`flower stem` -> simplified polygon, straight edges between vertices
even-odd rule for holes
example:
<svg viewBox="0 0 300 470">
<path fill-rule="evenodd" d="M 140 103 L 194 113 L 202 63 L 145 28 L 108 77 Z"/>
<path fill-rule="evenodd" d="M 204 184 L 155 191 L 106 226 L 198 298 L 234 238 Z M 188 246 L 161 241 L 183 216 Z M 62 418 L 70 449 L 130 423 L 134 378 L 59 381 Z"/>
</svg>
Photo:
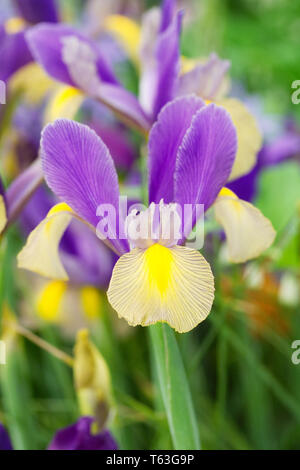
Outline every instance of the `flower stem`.
<svg viewBox="0 0 300 470">
<path fill-rule="evenodd" d="M 14 322 L 8 322 L 4 321 L 5 326 L 13 329 L 19 334 L 23 336 L 33 343 L 35 344 L 66 364 L 71 367 L 73 366 L 73 358 L 64 352 L 49 343 L 36 335 L 29 330 L 22 326 Z"/>
<path fill-rule="evenodd" d="M 157 372 L 158 382 L 158 387 L 162 396 L 172 439 L 175 450 L 193 450 L 200 449 L 200 442 L 198 426 L 189 386 L 184 366 L 174 331 L 167 324 L 157 324 L 149 327 L 150 337 L 153 352 L 154 364 Z"/>
</svg>

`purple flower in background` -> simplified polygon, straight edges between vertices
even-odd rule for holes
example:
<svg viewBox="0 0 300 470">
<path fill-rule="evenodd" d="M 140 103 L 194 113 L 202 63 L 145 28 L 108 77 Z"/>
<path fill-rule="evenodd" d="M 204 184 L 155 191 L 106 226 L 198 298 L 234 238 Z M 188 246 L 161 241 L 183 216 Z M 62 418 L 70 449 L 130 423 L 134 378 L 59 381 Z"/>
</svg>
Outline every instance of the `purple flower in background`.
<svg viewBox="0 0 300 470">
<path fill-rule="evenodd" d="M 4 228 L 13 223 L 22 210 L 24 206 L 41 183 L 43 179 L 43 175 L 41 169 L 40 160 L 37 160 L 24 171 L 11 183 L 9 187 L 5 190 L 1 180 L 0 189 L 0 234 L 4 229 Z"/>
<path fill-rule="evenodd" d="M 154 8 L 146 12 L 143 17 L 141 27 L 130 20 L 117 15 L 107 22 L 107 30 L 118 35 L 118 24 L 122 29 L 123 42 L 126 43 L 126 27 L 132 33 L 136 43 L 135 61 L 139 63 L 140 80 L 139 85 L 139 99 L 121 85 L 112 71 L 112 60 L 108 60 L 101 47 L 97 42 L 86 37 L 73 28 L 65 25 L 41 24 L 30 29 L 26 36 L 30 50 L 36 60 L 50 76 L 82 91 L 89 96 L 100 101 L 116 113 L 126 123 L 136 127 L 144 133 L 148 132 L 151 126 L 157 119 L 160 111 L 167 103 L 179 97 L 187 96 L 193 93 L 205 100 L 210 100 L 223 107 L 229 112 L 237 131 L 238 148 L 230 179 L 235 179 L 249 172 L 255 164 L 257 153 L 261 146 L 261 137 L 254 119 L 240 101 L 230 98 L 224 98 L 228 82 L 226 74 L 230 65 L 228 61 L 222 60 L 215 54 L 211 54 L 209 58 L 202 61 L 183 59 L 180 53 L 180 39 L 183 11 L 176 11 L 176 0 L 164 0 L 160 9 Z"/>
<path fill-rule="evenodd" d="M 118 446 L 112 435 L 108 430 L 104 430 L 96 434 L 91 434 L 91 427 L 94 421 L 94 418 L 87 416 L 79 418 L 77 422 L 67 427 L 57 431 L 53 439 L 48 448 L 48 450 L 117 450 Z M 4 426 L 0 422 L 0 450 L 13 450 L 10 438 Z"/>
<path fill-rule="evenodd" d="M 12 445 L 8 434 L 6 430 L 2 424 L 0 422 L 0 450 L 12 450 Z"/>
<path fill-rule="evenodd" d="M 54 437 L 48 448 L 50 450 L 117 450 L 118 448 L 116 441 L 108 430 L 104 430 L 97 434 L 91 434 L 91 427 L 94 420 L 92 417 L 85 416 L 80 418 L 77 422 L 72 425 L 58 431 L 57 432 Z"/>
<path fill-rule="evenodd" d="M 259 177 L 266 168 L 277 165 L 291 158 L 299 158 L 300 152 L 300 131 L 294 123 L 287 123 L 286 128 L 278 138 L 276 138 L 265 144 L 259 153 L 257 158 L 257 162 L 253 169 L 246 175 L 230 183 L 229 188 L 237 194 L 241 198 L 247 201 L 253 201 L 257 194 L 259 179 Z"/>
<path fill-rule="evenodd" d="M 35 24 L 43 21 L 52 22 L 58 22 L 58 17 L 55 2 L 54 0 L 14 0 L 14 4 L 19 14 L 17 18 L 15 17 L 8 18 L 0 27 L 0 54 L 1 58 L 0 79 L 6 82 L 17 71 L 24 66 L 33 61 L 32 55 L 28 47 L 25 37 L 26 30 L 29 24 Z"/>
<path fill-rule="evenodd" d="M 34 24 L 41 22 L 52 22 L 54 23 L 58 21 L 58 13 L 55 0 L 12 0 L 21 16 L 29 23 Z"/>
<path fill-rule="evenodd" d="M 33 60 L 32 56 L 25 39 L 25 29 L 15 33 L 8 32 L 3 25 L 2 28 L 2 33 L 0 36 L 0 55 L 1 59 L 0 76 L 0 80 L 7 81 L 14 73 L 27 64 Z"/>
<path fill-rule="evenodd" d="M 126 90 L 118 81 L 97 43 L 80 34 L 76 29 L 66 25 L 45 23 L 36 26 L 30 29 L 26 36 L 29 47 L 36 61 L 41 64 L 48 74 L 55 79 L 73 87 L 78 88 L 90 96 L 100 101 L 132 123 L 143 130 L 149 129 L 150 123 L 148 118 L 134 95 Z"/>
<path fill-rule="evenodd" d="M 161 11 L 153 10 L 146 13 L 142 27 L 141 54 L 142 72 L 140 86 L 140 101 L 154 122 L 161 108 L 169 101 L 173 100 L 176 96 L 180 69 L 180 36 L 183 12 L 181 11 L 175 14 L 175 2 L 168 0 L 163 2 Z"/>
</svg>

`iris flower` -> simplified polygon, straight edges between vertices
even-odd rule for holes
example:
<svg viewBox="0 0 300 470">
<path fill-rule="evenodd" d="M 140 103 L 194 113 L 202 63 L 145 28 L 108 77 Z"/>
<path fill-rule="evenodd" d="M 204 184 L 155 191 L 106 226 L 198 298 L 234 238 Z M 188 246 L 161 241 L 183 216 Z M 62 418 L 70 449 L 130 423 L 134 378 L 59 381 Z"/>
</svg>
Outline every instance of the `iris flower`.
<svg viewBox="0 0 300 470">
<path fill-rule="evenodd" d="M 29 47 L 35 59 L 51 77 L 104 103 L 125 120 L 147 133 L 151 125 L 155 122 L 160 111 L 166 104 L 176 98 L 194 93 L 208 103 L 212 101 L 226 109 L 229 113 L 236 127 L 238 143 L 237 154 L 230 178 L 232 180 L 247 174 L 256 163 L 256 156 L 262 142 L 261 136 L 253 116 L 239 100 L 226 96 L 228 78 L 227 73 L 230 66 L 229 61 L 220 59 L 215 53 L 206 60 L 184 60 L 180 54 L 180 39 L 183 11 L 176 11 L 176 0 L 163 0 L 161 8 L 150 9 L 143 17 L 141 27 L 129 18 L 118 15 L 109 16 L 105 22 L 106 27 L 124 46 L 136 63 L 138 57 L 138 67 L 140 75 L 138 99 L 121 85 L 112 70 L 112 64 L 108 63 L 98 43 L 81 34 L 75 29 L 65 25 L 45 23 L 33 27 L 26 35 Z"/>
<path fill-rule="evenodd" d="M 200 97 L 207 102 L 213 102 L 225 108 L 229 113 L 236 128 L 238 143 L 236 159 L 230 176 L 232 180 L 245 174 L 255 165 L 257 153 L 261 146 L 262 139 L 254 118 L 241 101 L 227 96 L 229 85 L 228 73 L 231 63 L 227 60 L 221 60 L 214 52 L 206 59 L 188 59 L 180 56 L 180 40 L 182 17 L 182 11 L 176 11 L 176 0 L 163 0 L 161 8 L 153 8 L 144 14 L 140 29 L 139 49 L 140 67 L 140 77 L 139 100 L 153 122 L 164 105 L 175 98 L 193 93 Z M 131 26 L 118 15 L 107 19 L 107 29 L 125 42 L 128 31 L 133 31 L 139 26 L 132 22 Z M 119 30 L 124 31 L 121 36 Z"/>
<path fill-rule="evenodd" d="M 98 44 L 68 25 L 45 23 L 31 28 L 26 34 L 27 41 L 34 58 L 52 78 L 71 87 L 71 97 L 78 98 L 78 90 L 83 93 L 100 101 L 113 110 L 126 121 L 144 131 L 149 129 L 150 121 L 135 96 L 124 88 L 120 83 Z"/>
<path fill-rule="evenodd" d="M 0 25 L 0 46 L 1 62 L 0 79 L 6 81 L 19 69 L 33 61 L 32 56 L 25 39 L 25 33 L 27 28 L 32 25 L 41 22 L 58 22 L 58 14 L 54 0 L 45 0 L 37 2 L 34 0 L 14 0 L 15 11 L 12 11 L 13 15 Z"/>
<path fill-rule="evenodd" d="M 42 164 L 46 182 L 55 194 L 64 202 L 54 207 L 48 217 L 38 225 L 30 235 L 26 245 L 18 256 L 19 266 L 38 272 L 42 269 L 51 277 L 58 279 L 65 278 L 66 272 L 59 258 L 58 248 L 61 237 L 73 217 L 79 218 L 106 237 L 106 241 L 120 257 L 113 270 L 108 292 L 108 299 L 120 317 L 125 318 L 130 325 L 148 325 L 158 322 L 166 322 L 180 332 L 189 331 L 206 318 L 210 311 L 214 296 L 214 281 L 210 266 L 197 250 L 183 246 L 185 236 L 176 236 L 176 227 L 181 221 L 176 206 L 203 204 L 206 212 L 213 204 L 220 221 L 223 225 L 234 257 L 239 261 L 257 256 L 272 243 L 275 233 L 269 221 L 253 206 L 240 200 L 223 188 L 229 178 L 236 155 L 236 131 L 228 114 L 224 109 L 213 104 L 206 105 L 200 98 L 192 96 L 175 100 L 164 107 L 150 132 L 148 149 L 149 191 L 149 208 L 146 212 L 129 214 L 126 221 L 135 221 L 138 225 L 144 218 L 160 228 L 155 236 L 132 239 L 128 231 L 127 238 L 116 236 L 116 231 L 124 226 L 126 216 L 119 207 L 119 191 L 117 174 L 108 149 L 100 138 L 87 126 L 67 120 L 58 120 L 47 126 L 43 132 L 41 143 Z M 100 227 L 96 209 L 102 204 L 110 204 L 115 210 L 115 217 L 109 213 L 106 221 L 107 231 Z M 196 224 L 199 214 L 193 209 L 192 226 Z M 152 202 L 159 206 L 159 213 L 154 211 Z M 169 237 L 161 236 L 169 232 Z M 114 223 L 119 220 L 119 227 Z"/>
</svg>

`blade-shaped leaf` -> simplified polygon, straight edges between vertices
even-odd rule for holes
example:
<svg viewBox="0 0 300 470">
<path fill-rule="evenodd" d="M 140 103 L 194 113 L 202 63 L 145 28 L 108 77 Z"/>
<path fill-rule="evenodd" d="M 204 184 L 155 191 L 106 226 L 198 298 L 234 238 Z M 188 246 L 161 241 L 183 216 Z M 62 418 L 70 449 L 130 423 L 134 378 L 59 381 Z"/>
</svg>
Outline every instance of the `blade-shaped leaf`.
<svg viewBox="0 0 300 470">
<path fill-rule="evenodd" d="M 154 360 L 159 383 L 159 387 L 164 403 L 171 435 L 172 437 L 174 448 L 178 450 L 200 449 L 200 443 L 198 427 L 191 395 L 183 363 L 174 332 L 167 324 L 158 324 L 149 327 L 154 356 Z"/>
</svg>

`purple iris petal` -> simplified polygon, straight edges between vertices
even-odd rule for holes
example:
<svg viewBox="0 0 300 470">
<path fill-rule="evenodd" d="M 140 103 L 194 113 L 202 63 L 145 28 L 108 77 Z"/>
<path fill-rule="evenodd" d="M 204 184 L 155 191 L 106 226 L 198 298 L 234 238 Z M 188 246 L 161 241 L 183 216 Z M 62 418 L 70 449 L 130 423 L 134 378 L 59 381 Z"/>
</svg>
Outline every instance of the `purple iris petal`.
<svg viewBox="0 0 300 470">
<path fill-rule="evenodd" d="M 58 431 L 54 437 L 48 448 L 50 450 L 117 450 L 118 448 L 117 444 L 110 432 L 105 430 L 95 435 L 91 434 L 91 426 L 94 418 L 85 416 L 81 418 L 74 424 Z"/>
<path fill-rule="evenodd" d="M 43 186 L 39 187 L 23 210 L 20 216 L 21 227 L 23 232 L 27 237 L 32 230 L 45 218 L 48 212 L 55 203 L 55 200 L 51 193 Z"/>
<path fill-rule="evenodd" d="M 3 425 L 0 422 L 0 450 L 12 450 L 12 445 L 8 434 Z"/>
<path fill-rule="evenodd" d="M 106 146 L 93 130 L 86 126 L 66 119 L 60 119 L 46 127 L 43 133 L 41 143 L 41 149 L 43 168 L 47 183 L 54 193 L 71 207 L 81 217 L 96 227 L 100 220 L 96 213 L 99 205 L 104 204 L 109 204 L 115 208 L 116 214 L 116 222 L 111 212 L 108 215 L 108 224 L 110 230 L 108 236 L 115 248 L 122 253 L 128 250 L 127 241 L 115 238 L 114 227 L 118 230 L 119 210 L 119 191 L 117 174 L 110 154 Z"/>
<path fill-rule="evenodd" d="M 128 135 L 127 136 L 123 127 L 115 125 L 114 127 L 100 123 L 93 122 L 89 126 L 98 134 L 109 149 L 113 159 L 117 168 L 124 170 L 129 170 L 136 158 L 136 154 L 135 150 L 129 140 Z"/>
<path fill-rule="evenodd" d="M 191 93 L 195 93 L 206 99 L 214 99 L 217 95 L 223 82 L 224 77 L 230 66 L 230 62 L 226 60 L 221 60 L 214 52 L 205 63 L 198 65 L 190 71 L 182 75 L 179 79 L 178 89 L 177 92 L 178 96 L 185 95 Z"/>
<path fill-rule="evenodd" d="M 256 165 L 251 171 L 251 172 L 233 181 L 226 186 L 233 191 L 239 198 L 248 202 L 253 201 L 256 195 L 258 187 L 258 177 L 262 169 L 261 165 Z"/>
<path fill-rule="evenodd" d="M 25 65 L 33 60 L 31 53 L 27 45 L 25 38 L 25 31 L 21 31 L 15 34 L 7 34 L 3 32 L 0 39 L 0 55 L 1 59 L 0 76 L 0 80 L 6 81 L 18 70 Z"/>
<path fill-rule="evenodd" d="M 78 86 L 71 77 L 69 71 L 68 67 L 63 60 L 63 52 L 64 40 L 67 38 L 76 38 L 83 43 L 87 45 L 95 56 L 95 61 L 99 78 L 104 81 L 110 83 L 118 84 L 117 80 L 96 44 L 81 34 L 75 29 L 66 25 L 58 24 L 49 24 L 45 23 L 36 26 L 27 31 L 26 37 L 29 46 L 36 61 L 42 65 L 50 76 L 71 86 Z"/>
<path fill-rule="evenodd" d="M 140 128 L 147 131 L 150 125 L 149 120 L 134 95 L 123 88 L 118 81 L 97 44 L 80 34 L 74 29 L 65 25 L 48 24 L 44 23 L 31 28 L 26 35 L 29 46 L 36 61 L 41 64 L 50 76 L 71 86 L 81 89 L 93 97 L 98 99 L 115 111 L 132 121 Z"/>
<path fill-rule="evenodd" d="M 13 126 L 17 129 L 20 134 L 20 137 L 24 138 L 26 142 L 30 142 L 35 149 L 35 153 L 34 157 L 35 159 L 38 153 L 40 137 L 42 126 L 44 107 L 44 103 L 40 106 L 31 106 L 22 103 L 18 107 L 13 117 Z"/>
<path fill-rule="evenodd" d="M 276 165 L 290 158 L 300 155 L 300 133 L 291 129 L 272 142 L 263 146 L 258 155 L 255 167 L 246 175 L 230 183 L 228 187 L 237 194 L 238 197 L 247 201 L 253 201 L 257 193 L 259 176 L 264 169 L 270 166 Z"/>
<path fill-rule="evenodd" d="M 235 158 L 237 145 L 237 141 L 235 128 L 228 114 L 224 109 L 213 104 L 210 104 L 196 113 L 179 149 L 176 163 L 175 180 L 174 200 L 179 203 L 182 208 L 186 204 L 204 204 L 205 212 L 212 205 L 221 189 L 226 183 L 231 171 Z"/>
<path fill-rule="evenodd" d="M 117 259 L 117 257 L 109 248 L 105 246 L 91 230 L 79 221 L 73 221 L 67 229 L 61 241 L 60 248 L 60 255 L 64 266 L 68 274 L 71 283 L 78 285 L 93 285 L 99 288 L 107 289 L 111 276 L 113 267 Z"/>
<path fill-rule="evenodd" d="M 177 14 L 166 30 L 165 30 L 158 36 L 158 40 L 156 48 L 156 53 L 157 81 L 156 85 L 157 89 L 153 105 L 153 116 L 155 117 L 163 106 L 174 98 L 178 84 L 178 79 L 180 68 L 180 49 L 179 44 L 181 27 L 183 12 L 181 11 L 177 13 Z"/>
<path fill-rule="evenodd" d="M 163 0 L 162 4 L 161 13 L 161 17 L 160 30 L 158 31 L 162 32 L 167 29 L 171 22 L 173 18 L 175 13 L 176 1 L 174 0 Z"/>
<path fill-rule="evenodd" d="M 56 7 L 55 0 L 13 0 L 21 16 L 28 22 L 33 24 L 41 22 L 52 22 L 54 23 L 58 21 L 58 15 Z"/>
<path fill-rule="evenodd" d="M 15 219 L 23 208 L 25 203 L 27 202 L 38 187 L 39 187 L 43 180 L 43 177 L 40 160 L 36 160 L 33 164 L 24 171 L 13 181 L 9 187 L 6 192 L 8 211 L 9 223 L 15 220 Z"/>
<path fill-rule="evenodd" d="M 97 236 L 87 227 L 78 221 L 74 221 L 67 230 L 62 240 L 60 253 L 63 264 L 69 276 L 70 281 L 74 284 L 81 285 L 93 285 L 100 288 L 107 289 L 111 276 L 113 267 L 118 257 L 99 240 Z M 74 253 L 70 253 L 69 247 L 71 247 Z"/>
<path fill-rule="evenodd" d="M 300 154 L 300 133 L 293 131 L 288 131 L 280 137 L 273 142 L 263 147 L 262 151 L 261 160 L 264 165 L 272 165 L 277 164 L 286 159 L 294 156 Z"/>
<path fill-rule="evenodd" d="M 173 102 L 167 104 L 160 113 L 157 121 L 152 128 L 149 138 L 149 201 L 158 203 L 163 198 L 166 203 L 174 201 L 174 176 L 177 153 L 186 132 L 190 126 L 194 115 L 198 111 L 205 105 L 201 99 L 194 96 L 190 96 L 174 100 Z"/>
<path fill-rule="evenodd" d="M 149 118 L 142 109 L 136 97 L 131 93 L 125 89 L 121 86 L 115 86 L 108 84 L 103 83 L 99 88 L 98 93 L 96 97 L 105 104 L 113 110 L 119 113 L 135 123 L 136 126 L 146 132 L 150 130 L 150 120 Z"/>
</svg>

